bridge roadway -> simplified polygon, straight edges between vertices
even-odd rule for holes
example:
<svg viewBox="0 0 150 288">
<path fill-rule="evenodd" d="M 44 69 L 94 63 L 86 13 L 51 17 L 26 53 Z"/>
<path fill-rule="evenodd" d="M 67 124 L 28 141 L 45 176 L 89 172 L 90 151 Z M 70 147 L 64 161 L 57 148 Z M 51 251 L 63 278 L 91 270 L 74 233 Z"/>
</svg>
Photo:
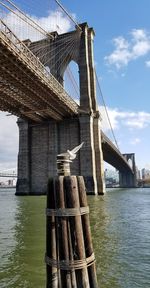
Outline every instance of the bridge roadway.
<svg viewBox="0 0 150 288">
<path fill-rule="evenodd" d="M 121 172 L 129 172 L 133 174 L 134 174 L 131 167 L 125 158 L 112 142 L 109 139 L 101 130 L 102 144 L 103 157 L 104 161 L 105 161 L 114 167 Z"/>
<path fill-rule="evenodd" d="M 24 43 L 20 41 L 6 25 L 0 20 L 1 29 L 0 34 L 0 64 L 1 68 L 0 79 L 0 105 L 2 111 L 7 111 L 19 117 L 38 122 L 41 122 L 48 119 L 62 120 L 64 118 L 77 115 L 79 111 L 79 106 L 67 93 L 56 79 L 50 74 L 47 71 L 39 60 L 27 47 Z M 133 171 L 126 160 L 123 156 L 104 133 L 102 133 L 102 147 L 104 160 L 120 171 Z"/>
<path fill-rule="evenodd" d="M 0 64 L 1 68 L 0 79 L 0 103 L 2 111 L 8 111 L 17 116 L 41 122 L 48 118 L 52 118 L 56 120 L 60 120 L 66 117 L 77 114 L 79 106 L 67 93 L 62 86 L 53 75 L 48 72 L 36 56 L 28 49 L 26 45 L 17 38 L 10 29 L 6 26 L 2 20 L 0 20 Z"/>
</svg>

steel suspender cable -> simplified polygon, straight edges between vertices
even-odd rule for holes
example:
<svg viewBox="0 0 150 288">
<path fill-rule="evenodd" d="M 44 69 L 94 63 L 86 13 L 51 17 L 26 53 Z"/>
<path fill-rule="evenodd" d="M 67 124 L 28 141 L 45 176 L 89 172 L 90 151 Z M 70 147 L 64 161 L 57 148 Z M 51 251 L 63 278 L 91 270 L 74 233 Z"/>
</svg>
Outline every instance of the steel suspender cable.
<svg viewBox="0 0 150 288">
<path fill-rule="evenodd" d="M 27 20 L 26 20 L 23 18 L 18 14 L 14 11 L 8 6 L 1 2 L 0 3 L 3 6 L 7 9 L 14 13 L 17 16 L 30 25 L 39 32 L 45 36 L 48 36 L 52 38 L 53 39 L 55 38 L 49 33 L 48 33 L 31 18 L 27 15 L 12 2 L 13 1 L 7 0 L 1 0 L 7 2 L 11 5 L 20 13 L 31 22 L 30 24 Z M 34 24 L 31 24 L 32 22 Z"/>
<path fill-rule="evenodd" d="M 110 119 L 107 108 L 106 107 L 106 106 L 103 95 L 100 85 L 96 71 L 95 70 L 96 78 L 97 82 L 100 93 L 102 98 L 106 113 L 108 120 L 111 130 L 115 143 L 119 151 L 120 151 L 116 138 L 114 133 Z"/>
<path fill-rule="evenodd" d="M 82 30 L 80 26 L 79 25 L 67 11 L 58 0 L 55 0 L 55 1 L 59 6 L 71 20 L 71 21 L 75 22 L 74 23 L 78 28 L 78 29 Z"/>
<path fill-rule="evenodd" d="M 14 11 L 9 7 L 4 4 L 5 3 L 0 2 L 1 6 L 2 5 L 8 9 L 15 14 L 24 21 L 26 22 L 34 28 L 39 32 L 45 36 L 49 35 L 52 39 L 54 37 L 48 33 L 36 23 L 33 19 L 29 17 L 15 5 L 12 1 L 8 0 L 4 0 L 4 1 L 9 3 L 10 4 L 20 13 L 31 22 L 35 25 L 36 26 L 34 26 L 25 19 L 23 18 Z M 96 73 L 96 77 L 101 96 L 103 101 L 106 113 L 111 130 L 113 136 L 115 141 L 115 143 L 119 151 L 119 147 L 115 136 L 114 133 L 109 116 L 105 103 L 103 95 L 101 89 L 98 79 L 97 75 Z M 82 30 L 80 26 L 78 24 L 73 18 L 62 5 L 58 0 L 54 0 L 65 13 L 70 19 L 70 20 L 74 22 L 74 23 L 78 28 L 78 29 Z"/>
</svg>

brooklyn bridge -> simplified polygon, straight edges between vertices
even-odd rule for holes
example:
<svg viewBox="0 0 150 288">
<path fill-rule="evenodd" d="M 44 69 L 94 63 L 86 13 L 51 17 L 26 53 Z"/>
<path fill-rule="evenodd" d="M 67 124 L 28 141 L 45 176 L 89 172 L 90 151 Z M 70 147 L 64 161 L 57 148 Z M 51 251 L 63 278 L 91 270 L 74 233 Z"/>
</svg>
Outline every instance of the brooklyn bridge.
<svg viewBox="0 0 150 288">
<path fill-rule="evenodd" d="M 98 107 L 96 85 L 96 78 L 94 60 L 94 49 L 93 45 L 94 33 L 94 29 L 89 27 L 87 23 L 80 24 L 76 23 L 75 30 L 59 34 L 55 31 L 49 33 L 45 31 L 34 22 L 10 1 L 2 1 L 0 5 L 4 12 L 1 14 L 0 27 L 0 110 L 8 112 L 18 117 L 19 137 L 18 170 L 18 175 L 16 195 L 44 194 L 46 192 L 47 178 L 57 174 L 56 159 L 57 155 L 84 142 L 83 147 L 75 160 L 71 165 L 71 173 L 75 175 L 83 175 L 86 183 L 87 193 L 94 194 L 103 194 L 105 190 L 103 160 L 115 167 L 119 171 L 120 187 L 136 187 L 136 173 L 135 156 L 133 153 L 129 154 L 122 154 L 109 138 L 103 132 L 101 126 L 101 116 Z M 78 64 L 79 74 L 80 98 L 79 104 L 74 100 L 72 96 L 67 93 L 64 87 L 64 74 L 71 60 Z M 24 21 L 35 30 L 35 33 L 41 33 L 42 37 L 33 41 L 29 38 L 22 40 L 14 31 L 7 21 L 5 16 L 8 12 L 14 14 L 14 20 L 17 16 L 20 21 Z M 133 165 L 128 165 L 130 161 Z"/>
</svg>

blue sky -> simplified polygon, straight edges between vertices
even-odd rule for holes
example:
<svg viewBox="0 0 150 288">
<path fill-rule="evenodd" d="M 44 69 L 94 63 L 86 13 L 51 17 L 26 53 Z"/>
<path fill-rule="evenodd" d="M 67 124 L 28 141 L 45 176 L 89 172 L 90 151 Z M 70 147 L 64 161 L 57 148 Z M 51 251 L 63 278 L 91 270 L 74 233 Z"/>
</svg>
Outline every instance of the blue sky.
<svg viewBox="0 0 150 288">
<path fill-rule="evenodd" d="M 64 1 L 63 3 L 69 11 L 74 12 L 77 16 L 77 20 L 82 22 L 87 21 L 89 25 L 93 27 L 96 34 L 94 42 L 94 50 L 97 73 L 99 77 L 102 91 L 108 108 L 114 129 L 115 134 L 120 148 L 123 153 L 129 152 L 135 152 L 137 164 L 141 168 L 145 166 L 150 167 L 149 147 L 150 121 L 150 61 L 150 33 L 150 19 L 149 15 L 150 7 L 150 0 L 129 0 L 123 1 L 119 0 L 109 1 L 111 0 L 99 1 Z"/>
<path fill-rule="evenodd" d="M 120 149 L 122 153 L 131 152 L 136 152 L 136 162 L 140 168 L 145 167 L 150 168 L 149 144 L 150 122 L 150 102 L 149 98 L 150 84 L 150 19 L 149 15 L 150 7 L 150 0 L 128 0 L 124 1 L 118 0 L 110 1 L 112 0 L 74 1 L 64 0 L 61 2 L 66 8 L 70 12 L 75 15 L 77 22 L 88 22 L 89 26 L 93 27 L 96 33 L 94 41 L 94 49 L 96 68 L 104 98 L 108 109 L 114 130 Z M 5 116 L 0 113 L 1 123 L 6 123 L 0 129 L 0 149 L 1 153 L 0 160 L 0 168 L 14 166 L 16 162 L 16 157 L 18 146 L 18 141 L 17 130 L 14 118 Z M 25 0 L 18 0 L 14 3 L 20 3 L 27 13 L 34 15 L 38 19 L 42 17 L 48 18 L 50 11 L 55 9 L 54 0 L 50 0 L 36 1 L 31 0 L 27 7 Z M 68 29 L 66 19 L 63 18 L 61 24 L 65 26 L 64 31 Z M 12 140 L 10 138 L 10 131 L 14 131 Z M 102 106 L 103 104 L 100 98 L 99 106 Z M 8 144 L 4 146 L 4 140 Z M 9 163 L 8 154 L 11 160 Z M 7 126 L 7 130 L 3 128 Z M 14 150 L 12 149 L 13 144 Z"/>
</svg>

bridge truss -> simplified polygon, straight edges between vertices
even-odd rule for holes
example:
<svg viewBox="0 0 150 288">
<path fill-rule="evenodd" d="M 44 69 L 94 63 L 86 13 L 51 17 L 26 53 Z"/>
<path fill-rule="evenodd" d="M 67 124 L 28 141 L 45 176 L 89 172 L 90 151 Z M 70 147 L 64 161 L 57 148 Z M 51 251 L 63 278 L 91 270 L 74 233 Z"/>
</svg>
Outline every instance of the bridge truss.
<svg viewBox="0 0 150 288">
<path fill-rule="evenodd" d="M 1 19 L 0 21 L 0 63 L 1 67 L 0 84 L 0 98 L 1 110 L 8 111 L 16 116 L 40 122 L 48 118 L 52 118 L 56 120 L 60 120 L 68 116 L 78 114 L 78 105 L 67 93 L 59 82 L 46 70 L 44 66 L 39 60 L 28 48 L 7 26 Z"/>
</svg>

